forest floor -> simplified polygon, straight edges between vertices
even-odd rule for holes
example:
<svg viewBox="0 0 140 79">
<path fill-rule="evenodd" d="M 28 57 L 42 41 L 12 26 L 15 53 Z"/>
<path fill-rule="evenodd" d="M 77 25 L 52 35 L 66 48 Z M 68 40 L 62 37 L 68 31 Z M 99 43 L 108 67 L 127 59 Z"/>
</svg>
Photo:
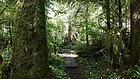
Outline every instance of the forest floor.
<svg viewBox="0 0 140 79">
<path fill-rule="evenodd" d="M 63 79 L 140 79 L 140 75 L 138 74 L 136 74 L 140 72 L 140 68 L 139 67 L 139 71 L 133 71 L 129 69 L 116 69 L 112 67 L 111 62 L 111 61 L 108 55 L 104 55 L 97 58 L 98 57 L 94 58 L 86 57 L 78 56 L 75 52 L 70 50 L 71 49 L 63 49 L 60 53 L 59 55 L 64 59 L 65 66 L 66 68 L 64 72 L 66 72 L 66 75 L 69 76 Z M 137 73 L 133 73 L 136 72 L 137 72 Z"/>
<path fill-rule="evenodd" d="M 80 66 L 76 60 L 76 56 L 77 57 L 79 56 L 75 54 L 75 52 L 68 49 L 63 49 L 60 55 L 60 56 L 64 58 L 65 62 L 66 70 L 67 76 L 68 74 L 69 79 L 87 79 L 85 72 L 84 72 L 82 67 Z"/>
</svg>

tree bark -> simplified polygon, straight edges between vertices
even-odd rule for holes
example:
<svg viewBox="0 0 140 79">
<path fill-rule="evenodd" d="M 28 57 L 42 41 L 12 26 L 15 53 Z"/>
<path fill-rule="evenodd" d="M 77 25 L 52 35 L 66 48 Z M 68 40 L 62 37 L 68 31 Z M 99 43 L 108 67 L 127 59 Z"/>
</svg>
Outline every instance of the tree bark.
<svg viewBox="0 0 140 79">
<path fill-rule="evenodd" d="M 122 27 L 122 11 L 121 0 L 118 1 L 119 14 L 119 26 L 121 30 Z"/>
<path fill-rule="evenodd" d="M 106 4 L 106 14 L 107 22 L 107 26 L 109 30 L 111 29 L 110 20 L 110 0 L 105 0 Z"/>
<path fill-rule="evenodd" d="M 49 70 L 48 61 L 48 57 L 47 52 L 48 54 L 47 48 L 47 44 L 46 46 L 47 41 L 46 34 L 45 9 L 45 0 L 18 0 L 19 4 L 20 4 L 18 8 L 17 15 L 15 35 L 13 41 L 13 52 L 11 60 L 11 68 L 10 77 L 7 79 L 46 79 L 44 78 L 49 79 L 50 72 Z M 4 77 L 3 79 L 5 79 Z"/>
<path fill-rule="evenodd" d="M 139 59 L 140 57 L 140 0 L 132 0 L 131 3 L 131 59 L 130 57 L 131 61 L 131 66 L 133 67 L 135 65 L 140 65 Z"/>
</svg>

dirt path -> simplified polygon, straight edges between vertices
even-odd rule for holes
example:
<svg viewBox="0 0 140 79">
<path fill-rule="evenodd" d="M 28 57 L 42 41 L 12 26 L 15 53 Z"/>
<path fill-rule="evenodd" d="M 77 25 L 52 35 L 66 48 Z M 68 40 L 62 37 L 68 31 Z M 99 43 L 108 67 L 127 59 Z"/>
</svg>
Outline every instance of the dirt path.
<svg viewBox="0 0 140 79">
<path fill-rule="evenodd" d="M 61 52 L 60 57 L 61 55 L 64 59 L 66 64 L 65 63 L 66 67 L 66 72 L 69 77 L 69 79 L 87 79 L 84 72 L 81 67 L 79 64 L 78 66 L 78 64 L 75 60 L 75 59 L 78 55 L 75 54 L 75 52 L 68 49 L 63 49 Z"/>
</svg>

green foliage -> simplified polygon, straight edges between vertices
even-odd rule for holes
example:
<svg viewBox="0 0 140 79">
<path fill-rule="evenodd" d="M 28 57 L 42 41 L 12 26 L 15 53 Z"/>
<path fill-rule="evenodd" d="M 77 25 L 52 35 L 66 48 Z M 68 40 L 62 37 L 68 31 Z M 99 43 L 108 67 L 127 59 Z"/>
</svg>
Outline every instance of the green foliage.
<svg viewBox="0 0 140 79">
<path fill-rule="evenodd" d="M 78 47 L 79 52 L 78 50 L 79 53 L 77 53 L 81 56 L 82 56 L 92 57 L 93 54 L 101 49 L 102 49 L 102 45 L 101 47 L 99 43 L 97 44 L 90 44 L 87 48 L 87 45 L 86 44 L 82 44 L 82 45 Z"/>
<path fill-rule="evenodd" d="M 71 49 L 73 47 L 70 45 L 62 47 L 65 49 Z"/>
<path fill-rule="evenodd" d="M 123 70 L 121 74 L 125 77 L 128 78 L 129 77 L 130 78 L 139 79 L 140 77 L 140 67 L 136 65 L 135 64 L 135 68 L 133 69 L 127 69 Z"/>
<path fill-rule="evenodd" d="M 98 51 L 103 48 L 103 43 L 104 37 L 103 39 L 104 33 L 103 35 L 102 30 L 97 23 L 98 22 L 87 22 L 88 24 L 88 29 L 84 29 L 86 28 L 86 22 L 82 22 L 81 25 L 81 27 L 83 27 L 81 30 L 81 32 L 79 36 L 80 40 L 81 41 L 77 41 L 73 43 L 72 49 L 76 50 L 80 50 L 77 52 L 80 52 L 79 55 L 83 55 L 83 54 L 87 56 L 89 56 L 93 54 L 93 53 Z M 89 43 L 88 47 L 87 44 L 84 42 L 86 41 L 85 38 L 85 31 L 87 30 L 88 37 Z"/>
<path fill-rule="evenodd" d="M 136 66 L 136 70 L 134 70 L 135 74 L 134 72 L 133 77 L 139 79 L 140 77 L 140 67 L 138 66 Z"/>
<path fill-rule="evenodd" d="M 65 72 L 64 71 L 64 70 L 56 68 L 50 65 L 49 67 L 52 69 L 54 75 L 59 79 L 67 79 L 67 76 Z"/>
<path fill-rule="evenodd" d="M 67 79 L 67 74 L 65 72 L 65 67 L 64 60 L 61 58 L 63 57 L 61 57 L 57 54 L 50 54 L 49 57 L 49 66 L 52 70 L 53 74 L 59 79 Z"/>
<path fill-rule="evenodd" d="M 9 64 L 10 56 L 10 52 L 12 51 L 11 46 L 11 40 L 12 38 L 11 37 L 13 36 L 11 32 L 12 32 L 12 28 L 14 24 L 13 23 L 13 22 L 15 18 L 15 12 L 16 4 L 15 6 L 16 1 L 14 0 L 1 0 L 0 3 L 0 56 L 1 54 L 3 58 L 5 63 L 7 63 L 7 60 Z"/>
<path fill-rule="evenodd" d="M 125 33 L 127 32 L 123 30 L 126 28 L 128 29 L 130 28 L 130 24 L 128 24 L 130 20 L 129 16 L 130 12 L 129 10 L 130 10 L 128 6 L 129 6 L 130 2 L 128 1 L 123 1 L 117 0 L 119 1 L 114 1 L 110 0 L 109 4 L 104 5 L 103 8 L 104 8 L 103 11 L 108 11 L 104 14 L 103 12 L 102 17 L 103 15 L 107 17 L 107 18 L 102 18 L 102 20 L 106 19 L 106 20 L 102 22 L 104 23 L 105 21 L 106 25 L 102 24 L 101 25 L 101 26 L 103 29 L 105 33 L 104 40 L 105 38 L 104 43 L 105 47 L 109 49 L 110 51 L 110 55 L 111 53 L 113 57 L 111 58 L 115 61 L 112 61 L 115 63 L 119 61 L 122 63 L 119 65 L 123 66 L 124 62 L 124 60 L 128 60 L 125 57 L 128 55 L 129 49 L 128 50 L 129 45 L 127 41 L 126 42 L 126 39 L 130 40 L 129 37 L 130 37 L 128 33 L 128 35 L 124 34 Z M 109 23 L 106 22 L 106 21 L 108 18 Z M 131 30 L 127 31 L 130 32 L 130 31 Z M 107 1 L 109 0 L 105 0 Z M 116 6 L 117 5 L 119 6 Z M 125 38 L 126 37 L 128 38 Z M 126 43 L 127 42 L 127 45 Z"/>
<path fill-rule="evenodd" d="M 77 42 L 73 42 L 72 46 L 73 44 L 72 49 L 73 50 L 83 50 L 81 49 L 85 47 L 84 46 L 82 42 L 80 41 L 75 41 Z"/>
<path fill-rule="evenodd" d="M 82 52 L 78 54 L 80 55 L 85 54 L 85 55 L 90 56 L 96 52 L 103 48 L 103 40 L 102 42 L 103 38 L 100 36 L 102 35 L 97 32 L 90 32 L 92 33 L 88 36 L 91 36 L 90 41 L 91 45 L 90 43 L 87 47 L 86 43 L 83 43 L 79 41 L 80 42 L 75 42 L 74 46 L 73 44 L 73 49 L 76 50 L 80 50 L 77 52 Z"/>
<path fill-rule="evenodd" d="M 108 79 L 125 79 L 123 78 L 122 78 L 114 73 L 111 73 L 108 77 Z"/>
<path fill-rule="evenodd" d="M 54 53 L 52 52 L 58 52 L 59 50 L 59 48 L 62 43 L 62 41 L 60 40 L 62 40 L 60 35 L 59 34 L 58 30 L 56 29 L 61 29 L 54 24 L 48 21 L 47 22 L 46 28 L 48 29 L 46 29 L 47 33 L 47 40 L 49 51 L 50 52 Z"/>
<path fill-rule="evenodd" d="M 99 78 L 102 79 L 102 73 L 101 75 L 98 65 L 99 67 L 98 61 L 97 63 L 94 59 L 90 58 L 79 58 L 78 60 L 80 61 L 80 65 L 81 63 L 83 67 L 84 65 L 85 70 L 84 68 L 85 71 L 88 75 L 88 79 L 94 79 L 92 78 L 97 79 Z"/>
<path fill-rule="evenodd" d="M 12 40 L 11 36 L 13 36 L 11 32 L 11 30 L 14 24 L 13 23 L 15 22 L 13 22 L 15 18 L 15 9 L 16 11 L 15 7 L 16 9 L 15 5 L 16 7 L 15 2 L 17 1 L 13 0 L 1 0 L 0 3 L 0 62 L 1 60 L 0 65 L 0 77 L 2 73 L 2 68 L 7 67 L 5 66 L 9 65 L 11 57 L 11 50 L 12 52 L 11 47 L 11 38 Z"/>
<path fill-rule="evenodd" d="M 1 50 L 0 51 L 4 50 L 4 48 L 5 50 L 8 44 L 8 40 L 7 37 L 5 37 L 1 35 L 0 38 L 1 42 L 0 40 L 0 48 Z"/>
<path fill-rule="evenodd" d="M 11 48 L 7 49 L 9 48 L 7 48 L 2 51 L 0 51 L 0 63 L 1 61 L 0 66 L 0 77 L 1 77 L 3 69 L 8 66 L 9 66 L 10 61 L 11 57 Z"/>
<path fill-rule="evenodd" d="M 83 58 L 79 57 L 77 60 L 79 61 L 82 66 L 83 68 L 84 66 L 84 69 L 88 76 L 88 79 L 125 79 L 123 78 L 119 75 L 115 73 L 112 69 L 111 64 L 110 66 L 111 62 L 108 60 L 110 59 L 109 56 L 105 55 L 104 56 L 99 58 L 99 59 L 96 60 L 92 58 Z"/>
<path fill-rule="evenodd" d="M 110 2 L 110 14 L 111 20 L 110 18 L 111 29 L 107 28 L 106 24 L 106 20 L 105 5 L 103 0 L 98 0 L 100 1 L 94 0 L 92 3 L 90 0 L 84 1 L 86 0 L 70 0 L 65 2 L 65 0 L 58 0 L 58 2 L 53 0 L 49 2 L 45 1 L 48 3 L 47 8 L 46 20 L 46 24 L 47 30 L 46 28 L 47 36 L 47 44 L 49 52 L 49 61 L 50 67 L 55 75 L 60 79 L 66 79 L 66 73 L 64 72 L 65 68 L 63 63 L 64 63 L 63 59 L 56 54 L 54 54 L 54 53 L 59 51 L 61 47 L 65 49 L 72 49 L 77 51 L 80 56 L 90 56 L 96 52 L 103 48 L 108 48 L 109 50 L 112 44 L 113 48 L 113 52 L 109 52 L 116 56 L 118 60 L 123 61 L 123 53 L 125 58 L 128 54 L 129 48 L 128 50 L 129 45 L 127 41 L 125 44 L 125 41 L 123 37 L 123 29 L 126 28 L 128 29 L 130 24 L 129 25 L 130 17 L 129 6 L 130 0 L 126 0 L 122 1 L 122 19 L 123 27 L 119 29 L 118 20 L 119 20 L 118 15 L 119 17 L 118 8 L 118 3 L 112 0 Z M 5 0 L 7 1 L 4 0 L 0 1 L 0 49 L 0 56 L 4 59 L 2 64 L 6 64 L 10 63 L 11 52 L 10 54 L 11 48 L 9 44 L 10 36 L 10 32 L 11 28 L 13 30 L 17 28 L 12 28 L 16 15 L 15 16 L 17 5 L 15 4 L 16 0 L 9 0 L 11 1 Z M 97 78 L 102 79 L 106 78 L 111 79 L 117 79 L 122 78 L 114 72 L 112 72 L 107 63 L 111 65 L 113 65 L 109 63 L 112 63 L 111 55 L 107 54 L 105 54 L 102 58 L 98 57 L 102 60 L 99 60 L 95 61 L 94 59 L 86 58 L 88 59 L 80 58 L 80 63 L 82 63 L 85 68 L 85 70 L 88 74 L 89 79 L 94 79 L 92 78 L 99 79 Z M 75 37 L 75 40 L 72 39 L 72 43 L 71 44 L 66 46 L 63 44 L 64 40 L 64 38 L 68 36 L 67 30 L 69 25 L 72 26 L 71 34 L 71 38 Z M 134 79 L 135 78 L 140 78 L 140 68 L 138 67 L 137 66 L 137 70 L 124 70 L 124 74 L 133 74 Z M 86 35 L 88 35 L 89 44 L 87 47 L 86 42 Z M 128 40 L 129 40 L 129 35 L 126 35 Z M 12 34 L 11 32 L 12 36 L 14 36 L 13 32 Z M 4 10 L 5 6 L 7 8 Z M 101 19 L 103 21 L 98 21 Z M 10 24 L 7 22 L 11 22 Z M 104 67 L 100 66 L 103 65 Z M 106 74 L 104 73 L 107 72 Z"/>
<path fill-rule="evenodd" d="M 5 64 L 9 64 L 10 62 L 12 51 L 12 49 L 11 48 L 7 48 L 2 52 L 1 53 L 5 62 Z"/>
</svg>

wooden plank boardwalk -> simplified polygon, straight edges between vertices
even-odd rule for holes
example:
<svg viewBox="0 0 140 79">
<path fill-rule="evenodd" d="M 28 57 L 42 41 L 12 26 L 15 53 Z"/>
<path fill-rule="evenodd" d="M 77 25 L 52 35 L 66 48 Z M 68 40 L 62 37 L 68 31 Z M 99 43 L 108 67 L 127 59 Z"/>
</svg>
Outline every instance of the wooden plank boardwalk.
<svg viewBox="0 0 140 79">
<path fill-rule="evenodd" d="M 60 56 L 64 58 L 65 62 L 67 75 L 69 76 L 69 79 L 87 79 L 84 74 L 84 72 L 80 66 L 79 66 L 75 60 L 75 58 L 79 55 L 77 55 L 72 51 L 68 49 L 64 49 L 61 53 Z"/>
</svg>

